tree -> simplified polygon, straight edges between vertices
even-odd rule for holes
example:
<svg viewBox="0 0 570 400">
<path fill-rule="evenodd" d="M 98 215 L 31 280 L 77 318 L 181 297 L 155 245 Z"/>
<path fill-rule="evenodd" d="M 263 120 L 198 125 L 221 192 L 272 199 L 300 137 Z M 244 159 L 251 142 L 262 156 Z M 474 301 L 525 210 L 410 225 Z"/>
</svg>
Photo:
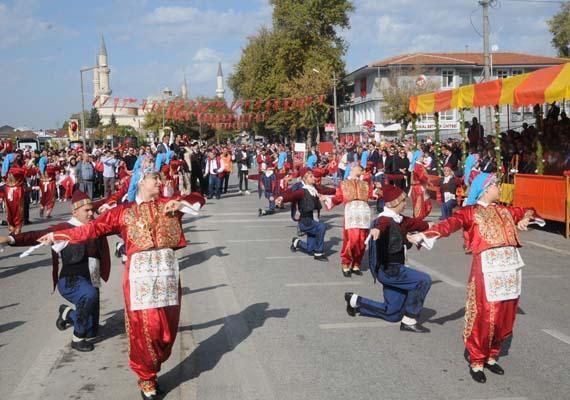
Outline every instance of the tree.
<svg viewBox="0 0 570 400">
<path fill-rule="evenodd" d="M 561 10 L 548 21 L 549 29 L 553 36 L 551 43 L 556 50 L 557 50 L 560 57 L 570 57 L 570 2 L 564 2 L 561 7 Z"/>
<path fill-rule="evenodd" d="M 384 103 L 382 109 L 387 119 L 401 123 L 401 136 L 405 135 L 406 128 L 412 120 L 412 114 L 409 110 L 410 101 L 410 97 L 424 93 L 433 91 L 437 89 L 437 85 L 432 81 L 428 81 L 426 86 L 422 88 L 417 85 L 415 81 L 416 77 L 422 73 L 422 66 L 416 66 L 415 68 L 404 70 L 399 69 L 391 71 L 388 78 L 388 84 L 383 87 L 378 88 L 382 94 Z"/>
<path fill-rule="evenodd" d="M 98 128 L 101 122 L 101 117 L 97 109 L 98 108 L 92 108 L 89 114 L 89 116 L 87 120 L 86 125 L 88 128 Z"/>
<path fill-rule="evenodd" d="M 109 126 L 113 128 L 116 128 L 118 126 L 115 115 L 113 114 L 112 114 L 110 119 Z"/>
<path fill-rule="evenodd" d="M 339 30 L 349 28 L 349 14 L 354 8 L 350 0 L 270 0 L 273 7 L 273 29 L 262 27 L 257 34 L 249 38 L 234 72 L 230 77 L 228 83 L 235 97 L 245 99 L 261 99 L 290 98 L 312 96 L 330 92 L 332 87 L 332 74 L 333 70 L 340 78 L 344 73 L 344 63 L 342 59 L 347 47 L 345 41 L 338 35 Z M 255 133 L 267 135 L 278 134 L 288 134 L 293 137 L 300 132 L 309 132 L 315 127 L 317 119 L 321 125 L 330 117 L 329 107 L 318 107 L 313 105 L 301 111 L 289 112 L 271 110 L 265 123 L 254 127 Z M 316 73 L 313 69 L 317 69 L 321 73 Z"/>
</svg>

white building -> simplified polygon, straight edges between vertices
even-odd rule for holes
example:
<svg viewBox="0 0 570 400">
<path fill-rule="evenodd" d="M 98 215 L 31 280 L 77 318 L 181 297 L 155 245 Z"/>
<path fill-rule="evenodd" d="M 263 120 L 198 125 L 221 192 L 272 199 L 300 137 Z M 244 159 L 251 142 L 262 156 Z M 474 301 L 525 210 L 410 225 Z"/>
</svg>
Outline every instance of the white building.
<svg viewBox="0 0 570 400">
<path fill-rule="evenodd" d="M 387 118 L 383 110 L 384 104 L 382 90 L 390 85 L 396 79 L 401 83 L 414 85 L 420 76 L 424 75 L 432 90 L 444 90 L 483 81 L 484 58 L 483 53 L 420 53 L 400 55 L 366 65 L 348 74 L 343 80 L 349 88 L 350 101 L 340 104 L 339 117 L 339 135 L 357 135 L 362 132 L 364 121 L 373 121 L 377 132 L 386 135 L 397 135 L 400 130 L 400 124 Z M 492 53 L 492 79 L 503 78 L 533 71 L 538 69 L 568 62 L 566 59 L 509 52 Z M 531 108 L 513 110 L 506 106 L 501 109 L 501 129 L 516 128 L 521 126 L 523 121 L 534 122 Z M 440 113 L 440 124 L 442 136 L 458 133 L 460 116 L 456 109 Z M 421 115 L 417 125 L 419 132 L 429 133 L 434 131 L 433 115 Z M 472 117 L 476 117 L 485 125 L 485 110 L 474 109 L 465 112 L 466 121 L 470 121 Z M 485 126 L 486 132 L 489 132 L 489 127 Z"/>
</svg>

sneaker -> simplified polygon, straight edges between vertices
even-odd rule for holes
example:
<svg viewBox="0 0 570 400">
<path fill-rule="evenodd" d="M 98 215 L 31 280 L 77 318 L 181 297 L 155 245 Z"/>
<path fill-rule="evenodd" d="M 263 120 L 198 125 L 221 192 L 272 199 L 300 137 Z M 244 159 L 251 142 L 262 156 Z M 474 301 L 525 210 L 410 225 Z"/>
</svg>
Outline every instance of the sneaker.
<svg viewBox="0 0 570 400">
<path fill-rule="evenodd" d="M 240 190 L 239 189 L 238 194 L 242 195 L 240 194 L 243 194 L 242 190 Z"/>
<path fill-rule="evenodd" d="M 83 339 L 79 341 L 72 341 L 71 343 L 71 347 L 76 350 L 82 352 L 89 352 L 94 350 L 94 346 L 93 344 L 88 342 L 84 339 Z"/>
<path fill-rule="evenodd" d="M 291 252 L 296 252 L 297 250 L 297 245 L 299 241 L 299 238 L 295 237 L 292 240 L 290 248 Z"/>
<path fill-rule="evenodd" d="M 328 262 L 328 258 L 323 254 L 315 254 L 314 256 L 314 260 L 319 261 Z"/>
<path fill-rule="evenodd" d="M 62 304 L 59 308 L 59 312 L 58 317 L 56 321 L 56 327 L 61 331 L 65 330 L 68 326 L 68 325 L 67 321 L 63 318 L 64 311 L 65 312 L 69 306 Z"/>
<path fill-rule="evenodd" d="M 246 190 L 245 193 L 246 195 L 250 195 L 251 194 L 249 190 Z"/>
</svg>

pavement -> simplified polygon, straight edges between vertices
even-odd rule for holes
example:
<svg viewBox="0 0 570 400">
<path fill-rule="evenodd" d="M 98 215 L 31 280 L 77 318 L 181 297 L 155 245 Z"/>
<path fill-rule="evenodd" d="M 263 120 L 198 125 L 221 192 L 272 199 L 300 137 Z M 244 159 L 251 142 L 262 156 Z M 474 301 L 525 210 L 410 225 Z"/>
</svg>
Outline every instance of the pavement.
<svg viewBox="0 0 570 400">
<path fill-rule="evenodd" d="M 209 201 L 199 217 L 184 219 L 184 230 L 190 245 L 178 252 L 183 290 L 179 335 L 172 354 L 158 378 L 168 392 L 165 399 L 280 399 L 462 399 L 477 400 L 570 399 L 570 312 L 568 308 L 570 288 L 570 243 L 559 234 L 535 229 L 522 233 L 523 291 L 512 341 L 505 345 L 500 362 L 507 372 L 503 377 L 488 373 L 487 384 L 477 384 L 469 377 L 462 339 L 465 289 L 471 258 L 463 253 L 461 233 L 437 242 L 434 251 L 409 251 L 408 264 L 429 273 L 434 281 L 421 317 L 431 334 L 401 333 L 398 325 L 364 317 L 350 317 L 345 313 L 344 291 L 351 291 L 381 300 L 381 284 L 374 285 L 369 272 L 348 279 L 341 276 L 339 258 L 341 242 L 342 207 L 322 214 L 329 227 L 326 238 L 329 263 L 320 262 L 300 253 L 290 253 L 289 244 L 296 231 L 287 209 L 272 216 L 257 217 L 257 209 L 266 203 L 255 194 L 239 196 L 234 184 L 221 200 Z M 110 281 L 101 290 L 103 331 L 92 353 L 77 353 L 69 347 L 71 331 L 61 332 L 54 328 L 58 305 L 65 302 L 57 292 L 52 293 L 50 255 L 43 249 L 22 260 L 18 256 L 23 248 L 9 248 L 0 255 L 0 390 L 8 399 L 139 399 L 135 376 L 128 367 L 121 286 L 122 265 L 114 256 Z M 32 209 L 32 224 L 24 230 L 39 229 L 48 225 L 38 218 L 38 209 Z M 54 222 L 67 218 L 67 205 L 58 203 Z M 435 206 L 431 220 L 439 215 Z M 7 234 L 3 226 L 0 235 Z"/>
</svg>

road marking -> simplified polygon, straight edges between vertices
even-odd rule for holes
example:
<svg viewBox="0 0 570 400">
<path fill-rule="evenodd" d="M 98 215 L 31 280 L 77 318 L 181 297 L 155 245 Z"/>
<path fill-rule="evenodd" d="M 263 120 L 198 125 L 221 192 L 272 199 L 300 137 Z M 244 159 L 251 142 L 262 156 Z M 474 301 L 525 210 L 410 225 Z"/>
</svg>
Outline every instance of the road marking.
<svg viewBox="0 0 570 400">
<path fill-rule="evenodd" d="M 476 399 L 479 400 L 528 400 L 528 398 L 526 397 L 497 397 L 499 398 L 481 399 Z"/>
<path fill-rule="evenodd" d="M 556 338 L 565 343 L 570 345 L 570 336 L 564 334 L 556 330 L 544 329 L 542 331 Z"/>
<path fill-rule="evenodd" d="M 227 240 L 228 243 L 239 243 L 258 242 L 282 242 L 289 241 L 292 239 L 290 238 L 279 238 L 277 239 L 253 239 L 233 240 Z"/>
<path fill-rule="evenodd" d="M 271 223 L 265 223 L 267 224 L 259 225 L 248 225 L 243 227 L 246 228 L 251 229 L 256 228 L 265 228 L 268 226 L 265 226 Z M 293 228 L 297 227 L 295 226 L 297 225 L 285 225 L 282 223 L 278 223 L 280 224 L 273 227 Z"/>
<path fill-rule="evenodd" d="M 398 326 L 398 323 L 393 323 L 385 321 L 373 321 L 369 322 L 365 322 L 343 323 L 339 323 L 319 324 L 319 328 L 323 330 L 338 329 L 366 328 L 378 328 Z"/>
<path fill-rule="evenodd" d="M 408 258 L 409 264 L 420 269 L 434 277 L 454 287 L 459 288 L 465 288 L 466 285 L 455 280 L 442 273 L 424 265 L 415 260 Z"/>
<path fill-rule="evenodd" d="M 361 285 L 364 283 L 359 281 L 354 281 L 352 282 L 316 282 L 294 283 L 288 283 L 284 285 L 287 287 L 323 287 L 328 286 L 326 287 L 333 286 L 352 286 Z"/>
<path fill-rule="evenodd" d="M 560 254 L 566 255 L 570 255 L 570 252 L 565 251 L 557 248 L 545 245 L 531 241 L 525 240 L 524 243 L 530 244 L 535 246 L 556 252 Z"/>
<path fill-rule="evenodd" d="M 301 259 L 303 258 L 308 259 L 308 256 L 306 255 L 303 255 L 299 256 L 279 256 L 269 257 L 265 257 L 265 259 L 269 260 L 288 259 Z"/>
</svg>

